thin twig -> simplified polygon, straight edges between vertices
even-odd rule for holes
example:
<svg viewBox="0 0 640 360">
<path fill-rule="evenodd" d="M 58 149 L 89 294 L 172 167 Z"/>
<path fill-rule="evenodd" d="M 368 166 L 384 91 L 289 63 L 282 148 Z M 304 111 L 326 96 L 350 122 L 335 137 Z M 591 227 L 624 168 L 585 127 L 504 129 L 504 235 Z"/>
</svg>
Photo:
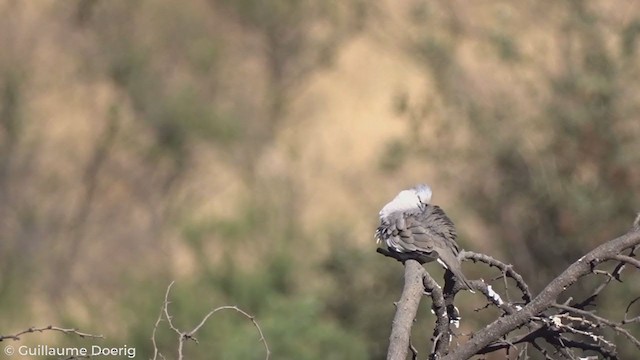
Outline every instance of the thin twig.
<svg viewBox="0 0 640 360">
<path fill-rule="evenodd" d="M 597 323 L 607 326 L 626 337 L 630 341 L 640 350 L 640 341 L 635 337 L 628 331 L 622 327 L 623 323 L 617 323 L 603 317 L 597 315 L 591 312 L 560 304 L 554 304 L 553 306 L 559 309 L 576 314 L 580 316 L 584 319 L 588 318 Z"/>
<path fill-rule="evenodd" d="M 640 260 L 637 259 L 629 256 L 623 255 L 616 255 L 608 257 L 609 260 L 614 260 L 629 264 L 636 267 L 636 268 L 640 269 Z"/>
<path fill-rule="evenodd" d="M 465 250 L 460 253 L 459 257 L 464 260 L 468 259 L 474 262 L 482 262 L 492 267 L 498 268 L 501 272 L 515 281 L 516 285 L 521 291 L 523 295 L 522 298 L 527 304 L 531 301 L 532 295 L 523 277 L 513 269 L 513 265 L 506 264 L 488 255 Z"/>
<path fill-rule="evenodd" d="M 185 334 L 185 336 L 191 338 L 206 322 L 213 314 L 219 311 L 224 310 L 234 310 L 239 313 L 243 315 L 251 321 L 256 328 L 260 336 L 259 341 L 263 343 L 267 354 L 266 359 L 269 359 L 270 354 L 270 350 L 267 343 L 263 332 L 261 328 L 255 319 L 255 317 L 249 314 L 236 306 L 221 306 L 209 312 L 195 328 L 189 332 Z"/>
<path fill-rule="evenodd" d="M 159 352 L 157 345 L 156 339 L 156 335 L 157 329 L 160 323 L 163 319 L 163 314 L 165 306 L 163 302 L 163 305 L 160 310 L 158 317 L 154 325 L 151 338 L 154 350 L 154 354 L 152 360 L 157 360 L 158 355 L 159 356 L 164 360 L 165 359 L 163 355 Z"/>
<path fill-rule="evenodd" d="M 0 342 L 7 339 L 16 340 L 14 341 L 20 340 L 20 336 L 25 334 L 37 332 L 54 331 L 61 332 L 67 334 L 74 334 L 82 338 L 104 338 L 104 336 L 81 332 L 76 329 L 72 328 L 63 328 L 50 325 L 45 327 L 31 327 L 27 329 L 11 335 L 0 335 Z"/>
<path fill-rule="evenodd" d="M 640 316 L 638 316 L 631 318 L 628 317 L 629 311 L 633 304 L 640 300 L 640 297 L 637 297 L 631 301 L 627 306 L 625 310 L 624 319 L 622 323 L 624 324 L 638 322 L 640 321 Z"/>
<path fill-rule="evenodd" d="M 167 321 L 169 328 L 173 330 L 178 336 L 179 340 L 178 345 L 178 360 L 184 360 L 184 343 L 188 340 L 192 340 L 198 343 L 195 335 L 206 323 L 211 316 L 217 312 L 223 310 L 234 310 L 251 320 L 251 321 L 256 328 L 260 336 L 259 341 L 263 343 L 266 354 L 265 360 L 268 360 L 270 356 L 270 350 L 264 334 L 255 317 L 236 306 L 221 306 L 214 309 L 205 315 L 199 324 L 194 327 L 190 332 L 183 332 L 174 325 L 168 307 L 170 303 L 169 299 L 169 295 L 174 282 L 172 281 L 167 288 L 161 312 L 156 322 L 152 336 L 152 340 L 154 347 L 154 360 L 156 360 L 156 355 L 159 354 L 155 339 L 156 330 L 162 319 L 162 313 Z M 160 356 L 164 359 L 161 353 Z"/>
</svg>

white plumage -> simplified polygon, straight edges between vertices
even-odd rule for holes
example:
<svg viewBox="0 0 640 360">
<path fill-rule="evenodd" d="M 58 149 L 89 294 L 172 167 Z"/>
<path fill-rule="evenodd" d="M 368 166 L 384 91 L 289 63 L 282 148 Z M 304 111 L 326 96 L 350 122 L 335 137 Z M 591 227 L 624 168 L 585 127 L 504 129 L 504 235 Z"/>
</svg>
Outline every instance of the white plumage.
<svg viewBox="0 0 640 360">
<path fill-rule="evenodd" d="M 388 203 L 380 210 L 379 215 L 381 219 L 389 217 L 392 213 L 399 212 L 403 212 L 415 210 L 418 210 L 422 204 L 427 204 L 431 201 L 432 193 L 431 188 L 427 185 L 421 184 L 412 189 L 402 191 L 392 200 Z"/>
</svg>

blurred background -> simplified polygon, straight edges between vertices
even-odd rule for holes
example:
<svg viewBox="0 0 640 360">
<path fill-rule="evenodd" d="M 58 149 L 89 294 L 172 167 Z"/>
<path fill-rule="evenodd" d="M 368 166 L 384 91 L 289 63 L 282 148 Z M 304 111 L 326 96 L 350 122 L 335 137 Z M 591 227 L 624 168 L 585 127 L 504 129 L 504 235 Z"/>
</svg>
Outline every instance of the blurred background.
<svg viewBox="0 0 640 360">
<path fill-rule="evenodd" d="M 175 279 L 170 305 L 177 327 L 192 328 L 210 308 L 235 304 L 258 318 L 275 359 L 384 359 L 394 306 L 403 285 L 401 264 L 376 254 L 373 237 L 379 209 L 400 190 L 425 181 L 434 189 L 434 203 L 442 206 L 456 223 L 463 248 L 491 255 L 515 266 L 537 294 L 549 280 L 591 248 L 626 231 L 640 207 L 640 3 L 629 1 L 565 1 L 271 0 L 108 0 L 30 1 L 0 0 L 0 235 L 0 334 L 13 333 L 33 325 L 68 326 L 107 336 L 102 345 L 137 347 L 136 358 L 152 358 L 151 333 L 169 283 Z M 264 350 L 251 323 L 235 312 L 215 315 L 199 334 L 200 345 L 187 345 L 188 358 L 264 359 Z M 485 303 L 471 294 L 461 294 L 464 332 L 480 327 L 499 313 L 471 311 Z M 432 320 L 427 302 L 423 303 L 413 339 L 422 355 L 429 351 Z M 622 296 L 639 292 L 639 283 L 627 282 L 604 294 L 604 312 L 618 310 Z M 55 334 L 26 336 L 25 344 L 92 344 L 98 342 Z M 175 335 L 161 325 L 158 336 L 160 351 L 173 358 L 176 350 Z M 469 278 L 492 277 L 466 263 Z M 588 282 L 574 292 L 592 290 Z"/>
</svg>

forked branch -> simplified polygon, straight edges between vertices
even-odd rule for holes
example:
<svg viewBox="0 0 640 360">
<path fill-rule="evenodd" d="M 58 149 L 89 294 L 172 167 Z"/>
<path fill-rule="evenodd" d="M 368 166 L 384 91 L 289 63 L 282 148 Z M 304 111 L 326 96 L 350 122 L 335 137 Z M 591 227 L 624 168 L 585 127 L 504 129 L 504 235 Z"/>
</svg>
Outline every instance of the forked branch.
<svg viewBox="0 0 640 360">
<path fill-rule="evenodd" d="M 224 310 L 234 310 L 250 320 L 259 333 L 259 341 L 263 343 L 265 350 L 265 360 L 268 360 L 270 356 L 270 350 L 261 328 L 253 316 L 236 306 L 222 306 L 215 308 L 206 314 L 198 324 L 191 331 L 182 331 L 173 323 L 173 317 L 170 313 L 169 308 L 169 294 L 174 282 L 171 282 L 167 288 L 163 304 L 161 308 L 159 316 L 155 323 L 151 338 L 154 349 L 154 353 L 153 360 L 157 360 L 158 358 L 165 359 L 158 349 L 156 339 L 156 334 L 158 327 L 163 320 L 167 321 L 170 329 L 174 331 L 178 337 L 178 360 L 184 360 L 184 344 L 189 340 L 199 343 L 195 335 L 207 322 L 216 312 Z"/>
</svg>

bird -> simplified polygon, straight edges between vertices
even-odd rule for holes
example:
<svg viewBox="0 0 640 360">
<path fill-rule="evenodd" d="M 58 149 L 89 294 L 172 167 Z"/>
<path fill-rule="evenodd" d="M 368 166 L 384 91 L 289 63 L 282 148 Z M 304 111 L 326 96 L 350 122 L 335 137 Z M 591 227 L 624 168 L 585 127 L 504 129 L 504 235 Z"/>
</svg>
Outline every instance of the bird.
<svg viewBox="0 0 640 360">
<path fill-rule="evenodd" d="M 378 243 L 384 243 L 390 251 L 403 254 L 414 258 L 422 263 L 436 261 L 446 269 L 452 272 L 455 277 L 467 289 L 473 291 L 472 287 L 462 271 L 461 262 L 458 256 L 461 250 L 456 241 L 457 235 L 454 224 L 451 220 L 439 206 L 431 204 L 432 190 L 427 184 L 419 184 L 412 188 L 402 191 L 379 211 L 380 224 L 377 229 L 374 236 Z"/>
</svg>

